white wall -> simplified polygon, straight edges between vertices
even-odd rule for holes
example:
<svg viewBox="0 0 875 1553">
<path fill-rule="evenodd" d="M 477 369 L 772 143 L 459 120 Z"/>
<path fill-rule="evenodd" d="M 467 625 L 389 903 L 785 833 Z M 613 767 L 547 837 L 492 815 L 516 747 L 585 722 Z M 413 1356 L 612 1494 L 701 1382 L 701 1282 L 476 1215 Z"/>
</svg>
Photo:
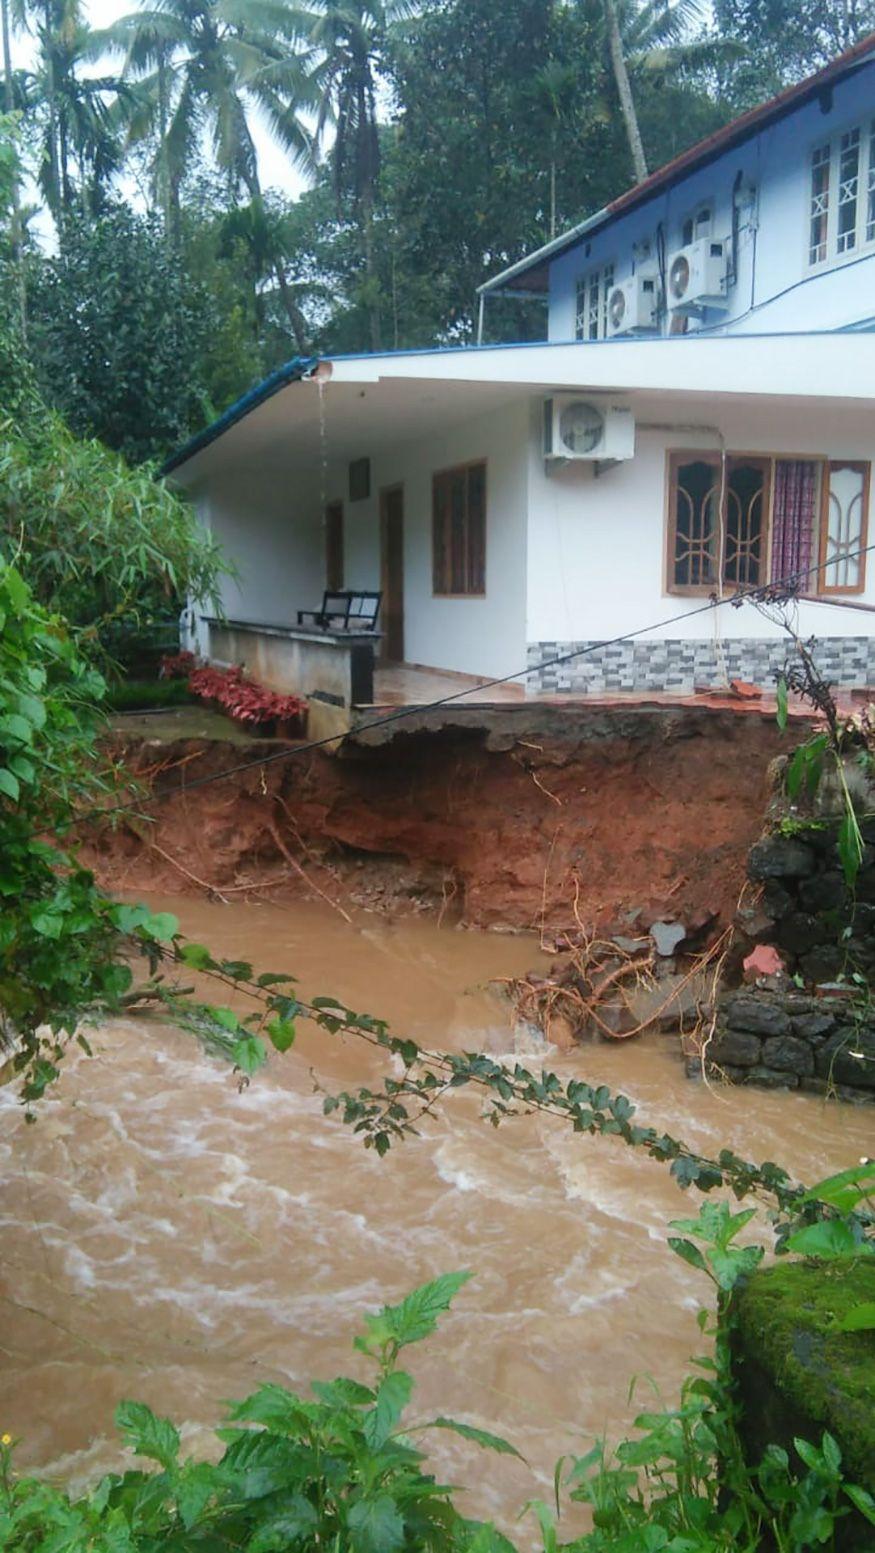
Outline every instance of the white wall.
<svg viewBox="0 0 875 1553">
<path fill-rule="evenodd" d="M 732 191 L 736 179 L 758 191 L 754 211 L 741 213 L 737 273 L 726 311 L 711 309 L 689 326 L 759 331 L 839 328 L 875 316 L 875 243 L 825 266 L 812 270 L 807 263 L 809 200 L 809 156 L 814 145 L 859 123 L 864 130 L 871 120 L 875 95 L 875 62 L 835 87 L 828 112 L 815 100 L 694 173 L 553 261 L 550 272 L 549 340 L 558 341 L 574 339 L 576 283 L 587 270 L 613 261 L 617 283 L 633 273 L 633 243 L 645 238 L 654 239 L 658 224 L 664 228 L 667 252 L 680 245 L 682 221 L 704 200 L 714 201 L 713 236 L 728 239 L 732 228 Z"/>
<path fill-rule="evenodd" d="M 247 458 L 245 448 L 240 455 L 240 468 L 215 475 L 196 499 L 198 511 L 238 568 L 238 578 L 225 578 L 222 588 L 223 609 L 229 618 L 272 624 L 293 623 L 297 609 L 313 608 L 320 603 L 324 586 L 324 527 L 320 516 L 316 473 L 310 479 Z"/>
<path fill-rule="evenodd" d="M 704 599 L 667 593 L 664 581 L 666 538 L 666 451 L 673 448 L 718 448 L 718 438 L 700 433 L 637 430 L 635 457 L 595 477 L 592 466 L 571 464 L 555 475 L 546 475 L 538 447 L 539 403 L 532 406 L 527 634 L 529 642 L 601 640 L 647 626 L 646 639 L 702 639 L 714 633 L 710 613 L 660 626 L 659 621 L 695 609 Z M 658 419 L 699 424 L 717 418 L 729 452 L 792 454 L 875 460 L 875 427 L 871 413 L 834 406 L 773 406 L 760 401 L 708 413 L 700 406 L 676 406 Z M 875 634 L 875 618 L 852 610 L 802 604 L 799 609 L 801 635 L 860 636 Z M 764 640 L 782 634 L 747 603 L 739 609 L 725 608 L 719 612 L 721 636 Z M 875 552 L 868 557 L 866 591 L 858 601 L 875 603 Z"/>
<path fill-rule="evenodd" d="M 324 504 L 341 499 L 344 513 L 344 587 L 375 589 L 381 588 L 379 491 L 401 483 L 404 491 L 404 583 L 405 659 L 410 663 L 491 676 L 521 670 L 525 664 L 526 520 L 528 439 L 528 401 L 522 397 L 513 405 L 371 458 L 371 496 L 359 502 L 348 501 L 348 457 L 332 458 L 330 416 L 328 428 L 329 460 L 326 475 L 302 479 L 298 471 L 266 470 L 240 450 L 242 473 L 214 475 L 198 503 L 200 512 L 240 568 L 240 581 L 227 581 L 223 590 L 224 611 L 229 618 L 276 624 L 293 624 L 297 608 L 311 609 L 320 604 L 325 583 Z M 432 474 L 442 469 L 481 458 L 487 462 L 486 596 L 443 599 L 432 594 Z M 366 446 L 351 456 L 367 455 Z"/>
</svg>

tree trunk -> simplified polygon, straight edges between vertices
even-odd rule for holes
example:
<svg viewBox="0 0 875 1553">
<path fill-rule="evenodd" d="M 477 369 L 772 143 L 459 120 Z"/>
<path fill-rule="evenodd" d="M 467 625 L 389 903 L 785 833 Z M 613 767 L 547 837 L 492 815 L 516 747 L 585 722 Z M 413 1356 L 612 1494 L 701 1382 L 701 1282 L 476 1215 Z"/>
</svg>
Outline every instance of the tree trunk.
<svg viewBox="0 0 875 1553">
<path fill-rule="evenodd" d="M 26 345 L 27 337 L 27 307 L 26 284 L 21 260 L 22 254 L 23 234 L 19 185 L 17 177 L 13 177 L 12 190 L 11 255 L 16 282 L 22 339 Z M 11 35 L 8 0 L 0 0 L 0 29 L 2 33 L 2 41 L 4 76 L 4 109 L 7 114 L 12 114 L 14 107 L 14 92 L 11 53 Z"/>
<path fill-rule="evenodd" d="M 373 248 L 373 190 L 369 185 L 363 192 L 360 201 L 360 213 L 368 294 L 368 307 L 371 350 L 378 353 L 382 348 L 381 320 L 379 301 L 379 286 Z"/>
<path fill-rule="evenodd" d="M 43 22 L 45 30 L 43 44 L 45 55 L 46 79 L 47 92 L 50 180 L 54 205 L 52 212 L 60 234 L 63 230 L 64 200 L 61 178 L 58 142 L 58 119 L 55 86 L 53 51 L 54 41 L 50 0 L 45 1 Z M 50 208 L 53 202 L 49 199 Z"/>
<path fill-rule="evenodd" d="M 611 62 L 622 115 L 632 158 L 636 182 L 641 182 L 649 175 L 630 82 L 624 56 L 617 14 L 614 0 L 604 0 L 605 13 Z"/>
</svg>

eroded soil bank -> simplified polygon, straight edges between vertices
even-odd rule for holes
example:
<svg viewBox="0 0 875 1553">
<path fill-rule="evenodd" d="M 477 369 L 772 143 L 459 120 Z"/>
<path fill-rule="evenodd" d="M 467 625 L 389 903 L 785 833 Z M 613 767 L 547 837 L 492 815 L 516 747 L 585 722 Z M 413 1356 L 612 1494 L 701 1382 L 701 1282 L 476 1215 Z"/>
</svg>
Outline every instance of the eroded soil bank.
<svg viewBox="0 0 875 1553">
<path fill-rule="evenodd" d="M 88 857 L 105 883 L 117 888 L 197 890 L 204 884 L 233 900 L 252 895 L 276 901 L 322 893 L 343 907 L 433 910 L 447 921 L 519 929 L 603 922 L 633 908 L 668 902 L 674 911 L 715 911 L 728 921 L 743 886 L 746 853 L 761 829 L 768 764 L 785 744 L 771 717 L 758 712 L 640 706 L 631 708 L 497 709 L 443 726 L 432 724 L 349 740 L 339 756 L 316 750 L 265 764 L 278 745 L 216 737 L 219 722 L 187 727 L 185 715 L 118 720 L 112 749 L 162 801 L 144 806 L 155 818 L 90 837 Z M 198 781 L 250 761 L 257 763 L 226 780 L 191 788 Z"/>
</svg>

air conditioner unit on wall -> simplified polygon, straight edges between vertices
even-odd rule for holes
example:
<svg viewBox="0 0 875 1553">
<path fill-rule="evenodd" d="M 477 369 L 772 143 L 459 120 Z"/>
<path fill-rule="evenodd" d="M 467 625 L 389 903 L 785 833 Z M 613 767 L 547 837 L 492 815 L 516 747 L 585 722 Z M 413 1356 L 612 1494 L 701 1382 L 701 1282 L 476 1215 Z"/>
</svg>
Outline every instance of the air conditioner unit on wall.
<svg viewBox="0 0 875 1553">
<path fill-rule="evenodd" d="M 544 401 L 544 455 L 547 462 L 587 461 L 591 462 L 627 460 L 634 456 L 635 423 L 631 408 L 626 404 L 604 398 L 567 393 L 556 395 Z"/>
<path fill-rule="evenodd" d="M 658 281 L 657 276 L 637 273 L 611 290 L 607 300 L 607 334 L 611 337 L 653 330 L 657 327 Z"/>
<path fill-rule="evenodd" d="M 671 254 L 669 258 L 667 272 L 667 303 L 669 310 L 678 312 L 693 311 L 703 307 L 727 308 L 729 245 L 727 241 L 706 237 L 697 240 Z"/>
</svg>

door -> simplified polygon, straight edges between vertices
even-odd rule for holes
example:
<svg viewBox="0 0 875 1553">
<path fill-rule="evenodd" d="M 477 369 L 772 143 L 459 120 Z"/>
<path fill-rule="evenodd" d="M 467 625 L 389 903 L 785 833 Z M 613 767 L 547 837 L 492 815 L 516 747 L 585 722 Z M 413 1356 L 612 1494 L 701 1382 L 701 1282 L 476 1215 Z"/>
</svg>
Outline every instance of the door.
<svg viewBox="0 0 875 1553">
<path fill-rule="evenodd" d="M 325 511 L 325 574 L 327 591 L 340 591 L 344 585 L 344 555 L 343 502 L 338 501 L 327 504 Z"/>
<path fill-rule="evenodd" d="M 397 486 L 382 490 L 380 498 L 381 532 L 381 578 L 382 598 L 380 624 L 383 635 L 381 655 L 384 660 L 402 662 L 404 657 L 403 568 L 404 544 L 403 487 Z"/>
</svg>

